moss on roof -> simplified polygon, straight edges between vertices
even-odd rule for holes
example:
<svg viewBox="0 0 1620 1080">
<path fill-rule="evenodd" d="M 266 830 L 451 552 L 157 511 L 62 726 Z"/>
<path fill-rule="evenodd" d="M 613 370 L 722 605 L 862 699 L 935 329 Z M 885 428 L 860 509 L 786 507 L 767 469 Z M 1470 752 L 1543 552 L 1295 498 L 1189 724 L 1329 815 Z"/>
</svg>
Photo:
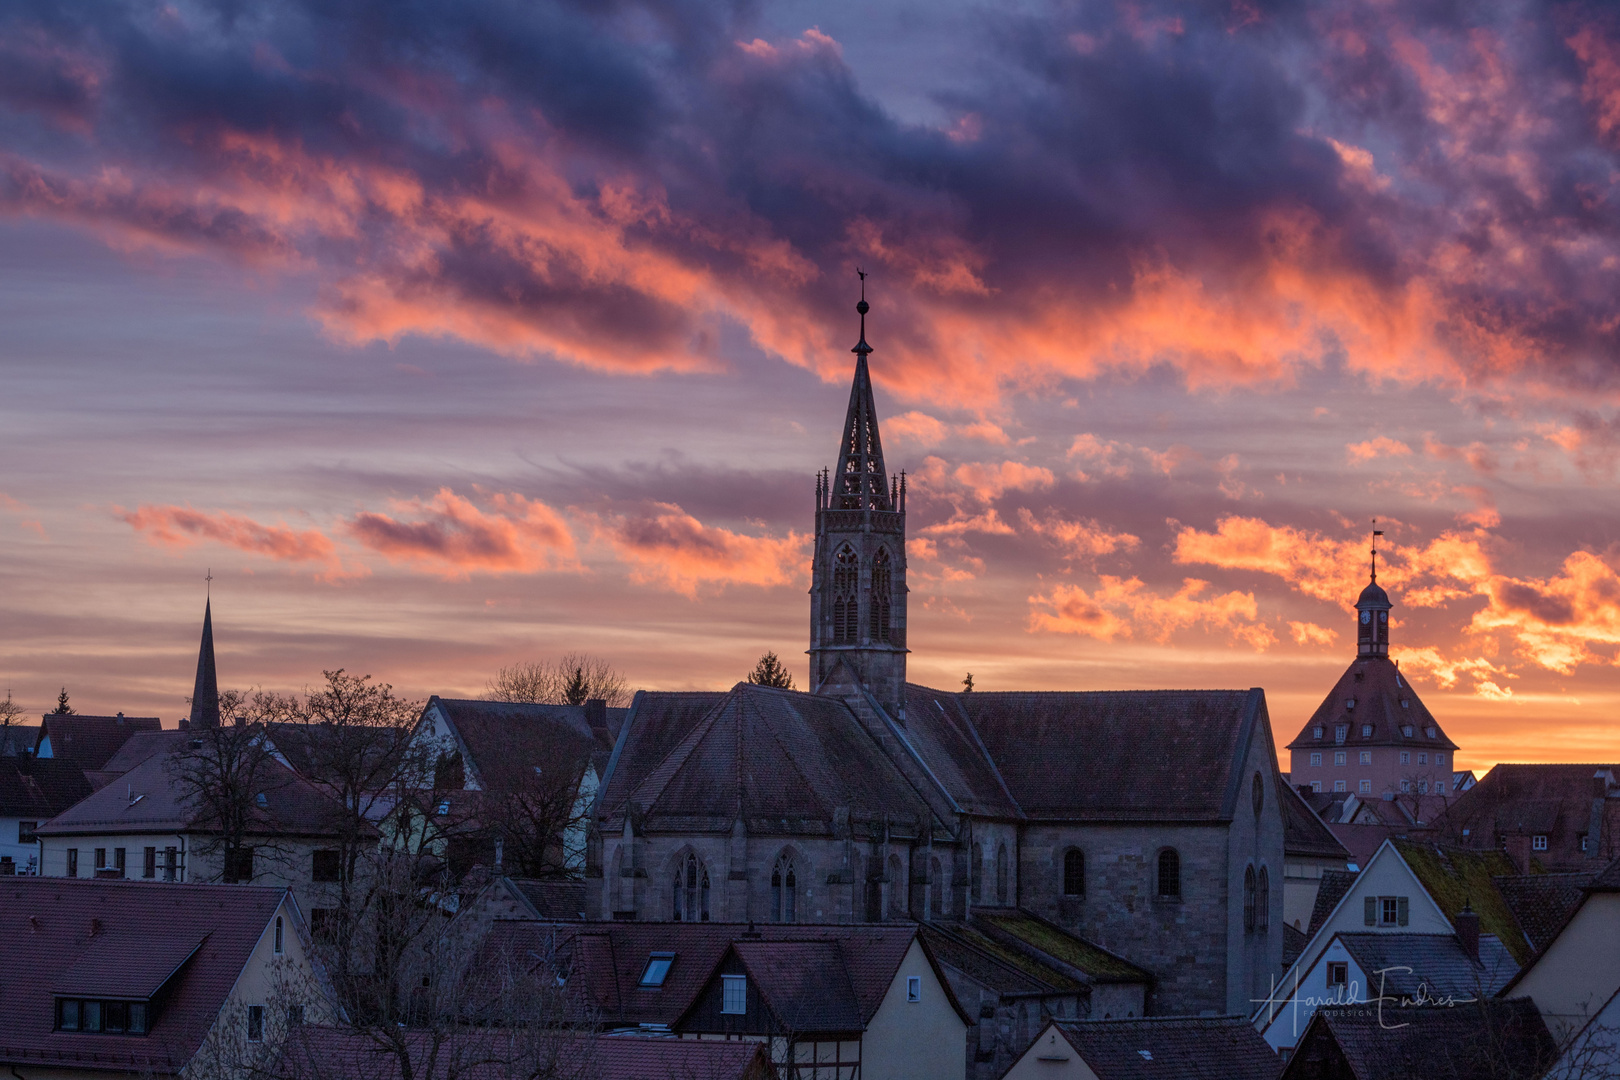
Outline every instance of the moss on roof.
<svg viewBox="0 0 1620 1080">
<path fill-rule="evenodd" d="M 1082 984 L 1061 972 L 1000 943 L 969 924 L 954 923 L 934 924 L 933 929 L 949 932 L 952 936 L 992 957 L 996 960 L 1056 990 L 1067 991 L 1078 991 L 1083 988 Z"/>
<path fill-rule="evenodd" d="M 987 912 L 982 909 L 973 913 L 975 917 L 1053 957 L 1078 969 L 1100 982 L 1152 982 L 1152 975 L 1128 961 L 1025 911 Z"/>
<path fill-rule="evenodd" d="M 1521 966 L 1528 961 L 1533 950 L 1493 877 L 1514 874 L 1518 871 L 1505 852 L 1448 847 L 1395 839 L 1393 844 L 1448 920 L 1453 921 L 1466 901 L 1478 915 L 1482 933 L 1495 935 Z"/>
</svg>

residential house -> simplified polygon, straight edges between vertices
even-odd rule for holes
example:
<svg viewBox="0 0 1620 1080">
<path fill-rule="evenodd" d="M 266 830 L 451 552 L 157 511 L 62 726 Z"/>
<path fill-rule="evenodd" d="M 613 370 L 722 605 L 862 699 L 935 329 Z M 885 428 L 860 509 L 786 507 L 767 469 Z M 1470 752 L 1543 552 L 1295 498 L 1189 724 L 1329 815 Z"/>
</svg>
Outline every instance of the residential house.
<svg viewBox="0 0 1620 1080">
<path fill-rule="evenodd" d="M 1620 764 L 1498 764 L 1433 823 L 1449 845 L 1479 848 L 1505 849 L 1521 873 L 1596 871 L 1620 853 Z"/>
<path fill-rule="evenodd" d="M 1352 859 L 1351 854 L 1293 787 L 1285 783 L 1279 787 L 1284 821 L 1284 841 L 1283 918 L 1286 926 L 1302 931 L 1309 921 L 1324 872 L 1343 872 Z"/>
<path fill-rule="evenodd" d="M 1546 949 L 1584 899 L 1585 889 L 1597 875 L 1597 870 L 1577 873 L 1519 874 L 1494 877 L 1494 883 L 1536 954 Z"/>
<path fill-rule="evenodd" d="M 1427 1080 L 1476 1080 L 1484 1076 L 1504 1080 L 1540 1080 L 1557 1055 L 1557 1047 L 1531 1002 L 1524 998 L 1399 1009 L 1397 1016 L 1366 1005 L 1331 1005 L 1317 1009 L 1295 1052 L 1282 1071 L 1281 1080 L 1390 1080 L 1409 1077 Z"/>
<path fill-rule="evenodd" d="M 33 750 L 35 759 L 53 759 L 71 762 L 84 771 L 92 787 L 101 787 L 109 778 L 103 771 L 107 764 L 124 744 L 138 732 L 156 732 L 161 730 L 161 720 L 156 717 L 126 717 L 122 712 L 111 717 L 74 714 L 46 714 L 42 720 Z"/>
<path fill-rule="evenodd" d="M 1179 1080 L 1276 1080 L 1281 1062 L 1242 1015 L 1209 1018 L 1175 1017 L 1100 1021 L 1051 1020 L 1006 1074 L 1006 1080 L 1148 1080 L 1157 1076 Z"/>
<path fill-rule="evenodd" d="M 176 1076 L 213 1047 L 264 1038 L 292 1008 L 303 1008 L 312 1021 L 325 1016 L 325 998 L 318 993 L 299 907 L 286 889 L 16 877 L 0 882 L 0 953 L 6 963 L 5 1007 L 0 1010 L 0 1062 L 12 1076 L 34 1079 Z"/>
<path fill-rule="evenodd" d="M 542 923 L 530 921 L 496 921 L 484 948 L 555 964 L 571 986 L 579 986 L 603 1028 L 667 1032 L 686 1039 L 730 1039 L 764 1043 L 784 1076 L 800 1080 L 836 1076 L 843 1080 L 890 1076 L 965 1077 L 969 1018 L 955 998 L 916 924 L 755 926 L 717 923 Z"/>
<path fill-rule="evenodd" d="M 35 831 L 39 825 L 90 794 L 91 788 L 83 770 L 69 759 L 37 759 L 26 753 L 0 757 L 0 876 L 15 874 L 37 874 L 39 870 L 39 846 Z"/>
<path fill-rule="evenodd" d="M 1588 1024 L 1620 989 L 1620 859 L 1616 859 L 1582 889 L 1582 897 L 1561 928 L 1508 987 L 1506 992 L 1533 1000 L 1555 1037 L 1561 1041 Z"/>
<path fill-rule="evenodd" d="M 3 724 L 0 728 L 0 757 L 13 757 L 22 754 L 31 754 L 38 740 L 41 725 Z"/>
<path fill-rule="evenodd" d="M 1325 877 L 1320 898 L 1333 904 L 1325 915 L 1313 914 L 1314 930 L 1295 964 L 1276 981 L 1270 995 L 1259 995 L 1263 1003 L 1253 1018 L 1265 1040 L 1280 1052 L 1290 1051 L 1302 1035 L 1316 1001 L 1305 984 L 1312 971 L 1327 979 L 1324 954 L 1341 934 L 1431 935 L 1450 937 L 1459 934 L 1458 918 L 1477 918 L 1481 934 L 1493 936 L 1517 966 L 1531 958 L 1531 944 L 1493 881 L 1513 868 L 1503 852 L 1480 852 L 1401 840 L 1385 842 L 1354 878 Z"/>
</svg>

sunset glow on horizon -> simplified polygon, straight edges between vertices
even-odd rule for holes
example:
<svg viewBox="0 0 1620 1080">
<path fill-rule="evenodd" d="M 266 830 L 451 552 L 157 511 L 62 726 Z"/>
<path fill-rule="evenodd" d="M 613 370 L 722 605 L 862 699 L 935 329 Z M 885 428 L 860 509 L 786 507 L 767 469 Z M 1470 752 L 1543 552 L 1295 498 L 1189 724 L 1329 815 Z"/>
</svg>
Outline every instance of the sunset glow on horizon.
<svg viewBox="0 0 1620 1080">
<path fill-rule="evenodd" d="M 210 569 L 221 684 L 294 690 L 341 666 L 415 695 L 476 696 L 500 666 L 581 649 L 609 659 L 637 689 L 723 689 L 774 649 L 804 687 L 815 473 L 834 462 L 857 340 L 855 267 L 866 270 L 872 369 L 888 467 L 908 473 L 911 680 L 985 690 L 1264 687 L 1278 746 L 1292 738 L 1355 654 L 1352 602 L 1367 579 L 1370 531 L 1381 529 L 1378 575 L 1395 603 L 1391 652 L 1476 773 L 1500 761 L 1620 761 L 1620 16 L 1597 2 L 1093 4 L 557 3 L 479 5 L 38 3 L 23 0 L 0 20 L 0 352 L 5 468 L 0 473 L 0 684 L 36 715 L 65 687 L 79 712 L 182 715 Z"/>
</svg>

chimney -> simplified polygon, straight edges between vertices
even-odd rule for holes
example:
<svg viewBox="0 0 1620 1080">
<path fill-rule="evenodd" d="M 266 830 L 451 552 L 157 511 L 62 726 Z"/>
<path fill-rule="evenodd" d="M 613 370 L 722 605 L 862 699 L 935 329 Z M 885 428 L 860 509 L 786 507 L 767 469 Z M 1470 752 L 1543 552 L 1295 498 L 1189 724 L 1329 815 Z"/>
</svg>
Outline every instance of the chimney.
<svg viewBox="0 0 1620 1080">
<path fill-rule="evenodd" d="M 178 723 L 178 730 L 182 731 L 187 731 L 189 728 L 189 718 L 181 718 Z"/>
<path fill-rule="evenodd" d="M 1479 916 L 1472 909 L 1469 901 L 1465 898 L 1465 904 L 1453 919 L 1453 923 L 1457 938 L 1464 951 L 1473 962 L 1479 963 L 1479 947 L 1480 925 Z"/>
<path fill-rule="evenodd" d="M 583 705 L 585 722 L 594 731 L 603 731 L 607 728 L 606 707 L 605 699 L 595 698 L 585 700 Z"/>
</svg>

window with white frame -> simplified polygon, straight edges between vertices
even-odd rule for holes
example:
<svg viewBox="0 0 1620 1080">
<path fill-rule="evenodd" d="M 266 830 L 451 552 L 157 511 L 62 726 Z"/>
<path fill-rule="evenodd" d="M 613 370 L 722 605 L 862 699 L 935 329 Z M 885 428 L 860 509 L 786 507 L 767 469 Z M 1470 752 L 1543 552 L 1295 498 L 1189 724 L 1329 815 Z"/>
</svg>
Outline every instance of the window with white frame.
<svg viewBox="0 0 1620 1080">
<path fill-rule="evenodd" d="M 255 1043 L 263 1041 L 264 1033 L 264 1019 L 265 1007 L 261 1005 L 249 1005 L 247 1009 L 247 1041 Z"/>
<path fill-rule="evenodd" d="M 1411 781 L 1408 779 L 1401 779 L 1401 792 L 1410 792 L 1411 788 Z"/>
<path fill-rule="evenodd" d="M 1326 966 L 1326 982 L 1329 987 L 1343 987 L 1348 985 L 1348 963 L 1344 962 L 1329 961 Z"/>
<path fill-rule="evenodd" d="M 1411 756 L 1409 751 L 1400 751 L 1399 756 L 1399 760 L 1400 764 L 1405 765 L 1410 764 L 1410 758 Z"/>
<path fill-rule="evenodd" d="M 1320 725 L 1313 728 L 1313 738 L 1318 739 L 1323 739 L 1324 729 Z"/>
<path fill-rule="evenodd" d="M 1335 741 L 1339 743 L 1345 742 L 1348 734 L 1348 725 L 1341 724 L 1336 726 L 1335 731 Z"/>
<path fill-rule="evenodd" d="M 1418 764 L 1423 765 L 1428 765 L 1428 755 L 1425 753 L 1419 753 L 1418 758 Z"/>
<path fill-rule="evenodd" d="M 1434 755 L 1434 764 L 1439 767 L 1445 763 L 1445 757 L 1444 753 L 1436 752 Z"/>
<path fill-rule="evenodd" d="M 1364 779 L 1360 781 L 1359 789 L 1361 794 L 1369 794 L 1372 790 L 1372 782 L 1368 779 Z"/>
<path fill-rule="evenodd" d="M 1359 758 L 1360 764 L 1369 765 L 1372 763 L 1372 751 L 1361 751 Z"/>
<path fill-rule="evenodd" d="M 1322 763 L 1322 756 L 1320 752 L 1314 752 L 1310 754 L 1310 765 L 1314 767 L 1320 767 Z"/>
<path fill-rule="evenodd" d="M 1347 784 L 1345 780 L 1336 780 L 1334 783 L 1334 792 L 1345 792 L 1347 789 Z"/>
<path fill-rule="evenodd" d="M 1546 851 L 1548 848 L 1548 836 L 1539 834 L 1532 837 L 1532 850 L 1539 851 Z"/>
<path fill-rule="evenodd" d="M 1334 765 L 1339 766 L 1344 766 L 1347 762 L 1347 753 L 1344 751 L 1337 751 L 1334 755 Z"/>
<path fill-rule="evenodd" d="M 722 975 L 722 1014 L 735 1015 L 746 1015 L 747 991 L 747 981 L 745 975 Z"/>
<path fill-rule="evenodd" d="M 1311 786 L 1313 793 L 1321 793 L 1323 789 L 1321 780 L 1311 781 Z"/>
</svg>

